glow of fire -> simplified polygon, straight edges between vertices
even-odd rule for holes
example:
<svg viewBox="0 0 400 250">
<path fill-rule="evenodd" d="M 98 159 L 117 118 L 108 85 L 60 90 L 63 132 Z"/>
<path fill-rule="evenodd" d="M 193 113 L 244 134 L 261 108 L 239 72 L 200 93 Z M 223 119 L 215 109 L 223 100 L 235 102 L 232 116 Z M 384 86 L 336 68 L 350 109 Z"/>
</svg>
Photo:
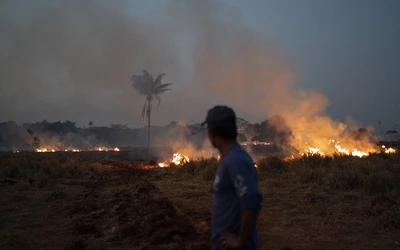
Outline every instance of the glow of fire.
<svg viewBox="0 0 400 250">
<path fill-rule="evenodd" d="M 173 155 L 172 162 L 173 163 L 176 165 L 182 165 L 180 164 L 189 162 L 189 157 L 188 157 L 184 155 L 182 155 L 178 153 L 174 153 Z"/>
<path fill-rule="evenodd" d="M 55 152 L 55 150 L 53 149 L 42 148 L 40 149 L 36 149 L 36 152 Z"/>
<path fill-rule="evenodd" d="M 382 145 L 382 149 L 383 148 L 385 153 L 387 154 L 396 153 L 396 150 L 390 147 L 388 148 L 387 149 L 385 145 Z"/>
<path fill-rule="evenodd" d="M 351 150 L 338 144 L 341 142 L 330 139 L 327 144 L 333 144 L 335 149 L 336 149 L 337 153 L 361 158 L 369 155 L 369 153 L 376 153 L 380 151 L 375 149 L 371 149 L 368 151 L 364 151 L 354 148 Z M 190 161 L 189 157 L 178 153 L 174 153 L 170 161 L 162 162 L 158 163 L 158 167 L 165 168 L 163 167 L 168 167 L 172 164 L 177 165 L 175 166 L 180 166 Z M 306 154 L 311 155 L 320 155 L 322 156 L 327 155 L 319 149 L 321 148 L 315 147 L 311 147 L 307 146 L 305 153 L 300 153 L 301 156 Z M 390 147 L 388 149 L 385 145 L 381 145 L 382 153 L 391 154 L 396 153 L 396 150 Z M 118 152 L 121 150 L 116 146 L 114 149 L 102 147 L 98 147 L 98 151 L 113 151 Z M 42 152 L 40 153 L 49 152 L 57 152 L 53 149 L 44 148 L 36 149 L 36 152 Z M 81 149 L 64 149 L 65 152 L 71 151 L 72 152 L 81 152 Z M 220 160 L 220 156 L 218 154 L 216 159 Z M 271 145 L 267 141 L 264 145 Z M 20 153 L 17 149 L 14 153 Z M 291 158 L 293 159 L 295 158 L 292 154 Z M 245 143 L 241 145 L 247 145 Z M 308 142 L 305 143 L 308 145 Z"/>
<path fill-rule="evenodd" d="M 324 154 L 325 153 L 321 152 L 319 148 L 317 148 L 309 147 L 308 150 L 306 150 L 309 154 L 316 155 L 321 155 L 323 156 Z"/>
<path fill-rule="evenodd" d="M 162 168 L 167 167 L 168 167 L 168 164 L 164 162 L 160 162 L 162 163 L 158 163 L 158 166 Z"/>
<path fill-rule="evenodd" d="M 61 151 L 63 150 L 59 150 L 44 148 L 43 148 L 36 149 L 36 152 L 56 152 Z M 96 151 L 114 151 L 118 152 L 121 150 L 117 147 L 113 149 L 110 149 L 102 147 L 99 147 Z M 80 152 L 83 150 L 77 149 L 65 149 L 62 151 L 67 152 Z M 13 151 L 16 152 L 18 151 Z"/>
<path fill-rule="evenodd" d="M 360 151 L 356 149 L 354 149 L 352 153 L 352 156 L 356 156 L 362 158 L 360 157 L 368 156 L 369 154 L 365 152 Z"/>
<path fill-rule="evenodd" d="M 99 147 L 98 150 L 99 151 L 106 151 L 104 152 L 111 151 L 112 150 L 117 152 L 121 150 L 117 147 L 113 149 L 111 149 L 103 147 Z"/>
<path fill-rule="evenodd" d="M 338 145 L 335 145 L 335 147 L 338 151 L 340 153 L 344 154 L 349 155 L 349 150 L 345 149 L 346 148 L 342 148 Z"/>
<path fill-rule="evenodd" d="M 186 163 L 190 162 L 190 160 L 188 156 L 183 155 L 179 153 L 174 153 L 170 161 L 168 162 L 160 162 L 156 165 L 161 168 L 168 167 L 172 164 L 177 165 L 175 166 L 180 166 Z"/>
<path fill-rule="evenodd" d="M 335 144 L 334 146 L 339 154 L 349 155 L 362 158 L 363 157 L 365 157 L 369 155 L 369 153 L 374 153 L 378 152 L 377 150 L 365 151 L 358 150 L 357 148 L 353 148 L 352 151 L 339 145 L 340 142 L 332 139 L 330 140 L 329 140 L 328 144 Z M 307 147 L 309 148 L 305 150 L 307 154 L 316 155 L 321 155 L 323 156 L 324 154 L 319 148 L 315 147 Z M 384 151 L 384 153 L 388 154 L 397 152 L 396 151 L 396 150 L 392 148 L 388 148 L 387 149 L 385 145 L 381 145 Z M 304 156 L 304 153 L 300 154 Z M 308 144 L 307 141 L 306 144 Z"/>
</svg>

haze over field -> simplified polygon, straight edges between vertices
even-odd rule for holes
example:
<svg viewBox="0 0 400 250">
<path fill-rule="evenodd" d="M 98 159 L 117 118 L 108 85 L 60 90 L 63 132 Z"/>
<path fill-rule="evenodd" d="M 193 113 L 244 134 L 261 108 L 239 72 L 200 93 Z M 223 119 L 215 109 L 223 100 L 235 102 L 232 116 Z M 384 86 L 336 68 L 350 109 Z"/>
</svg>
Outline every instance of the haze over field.
<svg viewBox="0 0 400 250">
<path fill-rule="evenodd" d="M 2 36 L 0 43 L 0 106 L 1 120 L 13 120 L 17 122 L 49 120 L 72 120 L 83 126 L 92 120 L 97 124 L 121 123 L 134 127 L 141 126 L 140 116 L 143 100 L 132 88 L 129 78 L 145 69 L 154 74 L 166 72 L 166 81 L 174 82 L 173 90 L 162 96 L 162 105 L 152 118 L 154 124 L 168 124 L 173 119 L 193 123 L 203 119 L 208 108 L 217 103 L 223 103 L 234 107 L 240 116 L 255 123 L 276 114 L 289 116 L 292 129 L 304 130 L 304 124 L 314 129 L 327 128 L 334 136 L 341 125 L 334 121 L 350 115 L 364 125 L 376 125 L 379 118 L 388 129 L 396 123 L 399 112 L 395 102 L 398 91 L 400 48 L 400 18 L 396 12 L 400 6 L 399 1 L 314 1 L 209 1 L 124 1 L 112 2 L 104 0 L 72 1 L 41 0 L 37 1 L 11 1 L 0 2 L 0 29 Z"/>
</svg>

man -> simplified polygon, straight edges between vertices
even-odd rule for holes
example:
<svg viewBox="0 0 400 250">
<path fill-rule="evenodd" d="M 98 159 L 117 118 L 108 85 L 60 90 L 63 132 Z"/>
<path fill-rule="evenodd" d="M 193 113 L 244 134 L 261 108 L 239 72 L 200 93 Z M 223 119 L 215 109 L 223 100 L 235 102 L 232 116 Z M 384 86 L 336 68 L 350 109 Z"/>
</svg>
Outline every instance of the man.
<svg viewBox="0 0 400 250">
<path fill-rule="evenodd" d="M 236 116 L 234 112 L 231 108 L 224 106 L 216 106 L 208 111 L 206 121 L 201 124 L 203 125 L 207 124 L 208 130 L 208 136 L 212 144 L 220 153 L 221 159 L 217 171 L 214 183 L 213 205 L 212 212 L 212 250 L 227 249 L 258 249 L 258 239 L 255 228 L 258 214 L 261 208 L 262 199 L 257 186 L 257 173 L 253 161 L 249 155 L 237 142 L 237 135 Z"/>
</svg>

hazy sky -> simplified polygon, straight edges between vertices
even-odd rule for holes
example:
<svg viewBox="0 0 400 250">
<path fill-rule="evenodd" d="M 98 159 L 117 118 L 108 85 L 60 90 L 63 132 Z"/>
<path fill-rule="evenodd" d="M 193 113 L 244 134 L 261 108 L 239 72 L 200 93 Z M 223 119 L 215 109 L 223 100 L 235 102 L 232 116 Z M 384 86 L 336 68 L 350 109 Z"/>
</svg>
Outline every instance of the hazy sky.
<svg viewBox="0 0 400 250">
<path fill-rule="evenodd" d="M 349 116 L 365 125 L 376 125 L 379 118 L 388 129 L 399 122 L 400 114 L 396 98 L 400 90 L 400 14 L 400 0 L 373 0 L 301 0 L 245 0 L 203 1 L 165 0 L 121 1 L 91 0 L 84 1 L 22 0 L 0 1 L 0 120 L 41 121 L 74 120 L 80 125 L 86 125 L 90 120 L 99 125 L 120 123 L 135 127 L 141 126 L 140 114 L 144 98 L 135 93 L 130 82 L 131 75 L 146 69 L 155 75 L 164 72 L 168 75 L 164 80 L 174 82 L 173 90 L 164 94 L 159 111 L 154 113 L 154 124 L 167 124 L 174 119 L 190 123 L 202 121 L 209 107 L 215 104 L 228 104 L 237 110 L 238 115 L 255 122 L 274 114 L 294 109 L 302 112 L 309 109 L 316 115 L 329 115 L 335 120 L 343 120 Z"/>
<path fill-rule="evenodd" d="M 343 119 L 347 114 L 366 124 L 377 125 L 377 120 L 381 119 L 387 127 L 393 126 L 399 122 L 400 112 L 397 96 L 400 91 L 400 14 L 400 1 L 394 0 L 338 0 L 334 1 L 304 0 L 300 1 L 288 0 L 249 1 L 254 4 L 245 5 L 243 0 L 234 3 L 241 8 L 249 25 L 260 31 L 266 39 L 276 43 L 295 58 L 300 77 L 298 84 L 302 86 L 318 89 L 328 97 L 331 103 L 327 112 L 336 119 Z"/>
</svg>

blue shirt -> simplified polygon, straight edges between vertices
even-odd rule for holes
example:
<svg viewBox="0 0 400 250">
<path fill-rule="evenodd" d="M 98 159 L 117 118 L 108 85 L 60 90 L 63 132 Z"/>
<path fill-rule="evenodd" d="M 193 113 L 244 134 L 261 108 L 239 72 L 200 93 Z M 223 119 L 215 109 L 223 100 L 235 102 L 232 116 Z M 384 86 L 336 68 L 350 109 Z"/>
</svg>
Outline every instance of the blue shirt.
<svg viewBox="0 0 400 250">
<path fill-rule="evenodd" d="M 241 210 L 247 210 L 260 211 L 262 199 L 257 186 L 257 172 L 254 163 L 248 153 L 239 145 L 235 145 L 221 160 L 217 170 L 214 182 L 213 207 L 212 210 L 212 249 L 217 250 L 221 249 L 219 240 L 220 232 L 228 232 L 239 236 L 241 220 Z M 255 230 L 243 249 L 258 249 L 258 238 Z"/>
</svg>

